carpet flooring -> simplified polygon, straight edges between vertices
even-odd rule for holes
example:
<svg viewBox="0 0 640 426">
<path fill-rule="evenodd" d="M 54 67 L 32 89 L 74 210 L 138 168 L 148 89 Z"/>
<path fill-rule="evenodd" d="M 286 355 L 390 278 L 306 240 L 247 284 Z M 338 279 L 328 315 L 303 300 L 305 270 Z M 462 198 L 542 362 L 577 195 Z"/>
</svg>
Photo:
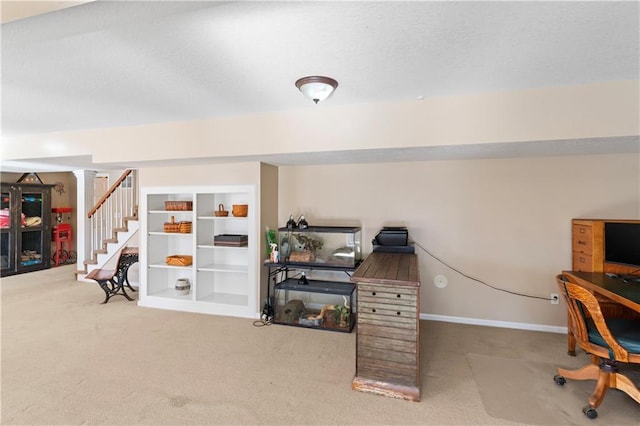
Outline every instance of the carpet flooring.
<svg viewBox="0 0 640 426">
<path fill-rule="evenodd" d="M 1 424 L 6 425 L 329 425 L 598 425 L 640 425 L 640 406 L 623 393 L 611 390 L 602 404 L 598 419 L 590 421 L 580 411 L 595 384 L 591 382 L 571 382 L 558 387 L 552 379 L 557 366 L 576 368 L 589 361 L 586 355 L 567 357 L 565 335 L 428 321 L 421 321 L 421 401 L 416 403 L 351 390 L 351 381 L 355 372 L 355 332 L 350 334 L 275 325 L 256 327 L 253 320 L 143 308 L 118 296 L 103 306 L 104 295 L 97 285 L 74 281 L 73 265 L 0 279 L 1 313 Z"/>
</svg>

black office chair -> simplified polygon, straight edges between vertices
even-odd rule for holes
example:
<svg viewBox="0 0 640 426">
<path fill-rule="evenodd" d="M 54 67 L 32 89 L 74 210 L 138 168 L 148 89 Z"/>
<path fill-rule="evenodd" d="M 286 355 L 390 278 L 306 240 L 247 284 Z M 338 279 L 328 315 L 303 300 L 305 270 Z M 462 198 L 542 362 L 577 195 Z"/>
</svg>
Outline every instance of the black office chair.
<svg viewBox="0 0 640 426">
<path fill-rule="evenodd" d="M 583 380 L 597 380 L 596 387 L 588 401 L 588 405 L 583 408 L 583 413 L 593 420 L 598 414 L 596 410 L 602 402 L 608 389 L 613 388 L 623 391 L 640 404 L 640 390 L 628 377 L 619 372 L 619 363 L 640 364 L 640 321 L 633 319 L 616 318 L 605 320 L 596 297 L 584 287 L 574 282 L 569 282 L 567 277 L 559 274 L 556 279 L 561 292 L 567 301 L 569 316 L 569 332 L 575 336 L 578 345 L 587 353 L 591 355 L 591 363 L 577 370 L 570 370 L 558 368 L 553 380 L 559 385 L 565 385 L 566 379 Z"/>
</svg>

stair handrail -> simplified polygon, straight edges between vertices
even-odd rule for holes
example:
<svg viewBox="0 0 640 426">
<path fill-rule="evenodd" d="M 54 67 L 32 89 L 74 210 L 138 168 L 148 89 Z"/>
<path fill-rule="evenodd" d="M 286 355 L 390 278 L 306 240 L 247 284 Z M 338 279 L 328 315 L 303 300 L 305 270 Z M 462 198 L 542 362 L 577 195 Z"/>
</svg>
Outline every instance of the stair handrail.
<svg viewBox="0 0 640 426">
<path fill-rule="evenodd" d="M 127 169 L 114 183 L 106 192 L 88 213 L 89 220 L 98 210 L 111 196 L 117 189 L 120 185 L 133 171 L 132 169 Z"/>
<path fill-rule="evenodd" d="M 107 253 L 107 243 L 117 242 L 117 233 L 127 228 L 127 220 L 137 219 L 138 211 L 138 189 L 137 174 L 135 169 L 127 169 L 122 174 L 111 186 L 87 214 L 88 219 L 87 230 L 87 242 L 89 250 L 84 261 L 84 265 L 95 264 L 98 253 Z"/>
</svg>

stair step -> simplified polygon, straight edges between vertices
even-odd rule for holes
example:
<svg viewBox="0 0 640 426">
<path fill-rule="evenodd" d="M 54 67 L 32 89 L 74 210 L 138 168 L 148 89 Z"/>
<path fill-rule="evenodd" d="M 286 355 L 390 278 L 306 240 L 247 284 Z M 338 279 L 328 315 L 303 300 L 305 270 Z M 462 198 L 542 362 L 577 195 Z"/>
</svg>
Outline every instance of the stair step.
<svg viewBox="0 0 640 426">
<path fill-rule="evenodd" d="M 117 243 L 118 241 L 117 237 L 112 239 L 107 239 L 103 240 L 103 244 L 108 243 Z"/>
</svg>

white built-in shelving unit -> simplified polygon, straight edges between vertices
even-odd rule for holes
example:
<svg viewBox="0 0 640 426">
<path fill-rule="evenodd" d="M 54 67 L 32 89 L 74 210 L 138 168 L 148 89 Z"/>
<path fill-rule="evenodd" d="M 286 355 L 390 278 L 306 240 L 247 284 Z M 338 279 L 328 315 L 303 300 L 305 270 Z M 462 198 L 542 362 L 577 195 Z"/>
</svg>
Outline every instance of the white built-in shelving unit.
<svg viewBox="0 0 640 426">
<path fill-rule="evenodd" d="M 256 190 L 254 185 L 231 185 L 227 186 L 187 187 L 154 187 L 142 188 L 141 259 L 141 285 L 138 305 L 142 306 L 201 313 L 252 318 L 259 318 L 259 276 Z M 248 235 L 248 245 L 239 247 L 214 245 L 214 236 L 222 234 Z M 191 233 L 164 233 L 164 224 L 170 222 L 173 215 L 175 222 L 192 222 Z M 194 263 L 188 266 L 171 266 L 166 263 L 166 257 L 174 255 L 191 255 Z M 192 201 L 192 211 L 165 210 L 165 201 Z M 187 278 L 191 284 L 191 290 L 188 295 L 181 295 L 175 289 L 176 280 Z M 246 217 L 235 217 L 232 213 L 233 204 L 248 204 L 248 213 Z M 228 217 L 216 217 L 215 213 L 221 204 L 230 212 Z"/>
</svg>

